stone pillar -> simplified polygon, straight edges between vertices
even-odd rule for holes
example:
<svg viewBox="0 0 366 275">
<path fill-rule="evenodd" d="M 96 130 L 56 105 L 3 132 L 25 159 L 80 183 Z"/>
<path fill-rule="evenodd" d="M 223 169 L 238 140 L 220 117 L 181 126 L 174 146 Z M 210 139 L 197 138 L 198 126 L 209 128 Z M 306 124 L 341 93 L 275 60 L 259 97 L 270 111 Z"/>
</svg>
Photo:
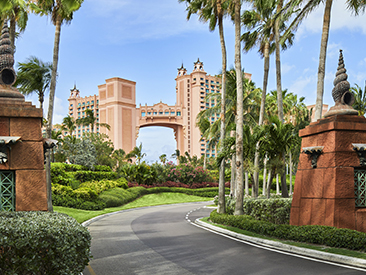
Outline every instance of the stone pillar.
<svg viewBox="0 0 366 275">
<path fill-rule="evenodd" d="M 299 166 L 296 177 L 294 193 L 292 204 L 290 220 L 290 224 L 295 225 L 322 225 L 333 226 L 341 228 L 348 228 L 366 232 L 366 208 L 356 208 L 355 204 L 354 181 L 354 168 L 360 167 L 360 161 L 356 153 L 353 149 L 352 143 L 365 143 L 366 139 L 366 118 L 355 115 L 335 115 L 319 120 L 300 131 L 302 142 L 301 148 L 317 146 L 324 146 L 322 154 L 317 158 L 317 167 L 312 169 L 310 156 L 303 153 L 300 156 Z"/>
</svg>

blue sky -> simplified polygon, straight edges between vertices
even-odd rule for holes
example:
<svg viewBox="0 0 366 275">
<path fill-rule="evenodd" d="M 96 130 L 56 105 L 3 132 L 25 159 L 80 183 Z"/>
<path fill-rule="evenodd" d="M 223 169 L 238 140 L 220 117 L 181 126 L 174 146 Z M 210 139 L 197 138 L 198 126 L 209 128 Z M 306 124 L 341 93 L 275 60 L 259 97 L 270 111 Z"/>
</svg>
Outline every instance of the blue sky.
<svg viewBox="0 0 366 275">
<path fill-rule="evenodd" d="M 168 104 L 175 104 L 175 80 L 177 69 L 183 63 L 190 74 L 197 58 L 204 62 L 204 68 L 207 73 L 212 75 L 220 73 L 221 63 L 221 52 L 218 32 L 209 32 L 207 24 L 200 23 L 195 15 L 187 22 L 185 6 L 176 0 L 149 1 L 145 0 L 85 0 L 79 11 L 75 12 L 73 21 L 69 25 L 62 25 L 56 98 L 53 123 L 60 123 L 67 114 L 68 103 L 67 99 L 75 82 L 83 97 L 98 93 L 97 86 L 105 83 L 105 78 L 120 77 L 137 82 L 136 91 L 136 104 L 153 104 L 162 101 Z M 331 92 L 338 59 L 339 49 L 343 49 L 345 63 L 351 86 L 356 83 L 363 88 L 366 77 L 366 15 L 355 17 L 348 11 L 342 1 L 334 1 L 332 14 L 327 56 L 324 103 L 332 106 Z M 282 87 L 299 96 L 304 96 L 308 105 L 315 103 L 319 51 L 324 7 L 320 7 L 306 19 L 296 33 L 294 45 L 282 54 Z M 26 30 L 16 42 L 15 62 L 24 62 L 31 54 L 45 61 L 52 61 L 54 34 L 54 28 L 49 18 L 31 15 Z M 176 146 L 172 129 L 157 127 L 149 127 L 141 130 L 137 142 L 143 144 L 143 149 L 147 154 L 146 160 L 153 163 L 163 152 L 169 156 L 174 152 Z M 263 61 L 254 49 L 249 54 L 242 54 L 242 65 L 245 71 L 252 74 L 252 79 L 258 87 L 262 87 L 263 69 Z M 234 66 L 234 27 L 231 21 L 225 20 L 225 34 L 228 56 L 228 68 Z M 269 90 L 276 90 L 274 57 L 271 56 Z M 38 105 L 36 95 L 26 98 Z M 45 102 L 46 110 L 49 102 Z"/>
</svg>

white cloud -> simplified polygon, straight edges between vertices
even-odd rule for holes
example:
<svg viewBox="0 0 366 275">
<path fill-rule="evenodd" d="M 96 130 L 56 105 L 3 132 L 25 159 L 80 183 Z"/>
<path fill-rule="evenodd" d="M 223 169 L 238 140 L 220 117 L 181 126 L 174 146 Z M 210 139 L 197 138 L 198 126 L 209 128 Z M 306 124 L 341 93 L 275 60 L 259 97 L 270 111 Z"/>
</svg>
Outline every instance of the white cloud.
<svg viewBox="0 0 366 275">
<path fill-rule="evenodd" d="M 348 10 L 345 1 L 333 1 L 330 27 L 331 31 L 333 31 L 345 28 L 351 31 L 357 31 L 361 30 L 366 35 L 366 26 L 365 22 L 366 16 L 365 14 L 357 16 L 352 15 L 352 11 Z M 296 35 L 297 40 L 304 36 L 309 32 L 314 33 L 321 33 L 322 31 L 324 10 L 324 4 L 321 4 L 318 8 L 313 11 L 303 22 L 300 26 L 298 31 Z"/>
<path fill-rule="evenodd" d="M 282 63 L 281 66 L 281 72 L 282 74 L 286 74 L 286 73 L 291 71 L 292 70 L 296 68 L 296 66 L 295 65 L 291 65 L 287 63 Z"/>
<path fill-rule="evenodd" d="M 88 3 L 91 13 L 89 16 L 95 17 L 95 20 L 99 20 L 104 29 L 105 34 L 112 43 L 123 43 L 134 42 L 149 39 L 158 39 L 195 31 L 203 31 L 207 32 L 208 26 L 198 21 L 197 17 L 193 15 L 187 23 L 185 5 L 177 3 L 177 1 L 165 0 L 161 0 L 157 5 L 157 1 L 127 0 L 122 1 L 120 0 L 107 1 L 97 0 L 93 0 Z"/>
</svg>

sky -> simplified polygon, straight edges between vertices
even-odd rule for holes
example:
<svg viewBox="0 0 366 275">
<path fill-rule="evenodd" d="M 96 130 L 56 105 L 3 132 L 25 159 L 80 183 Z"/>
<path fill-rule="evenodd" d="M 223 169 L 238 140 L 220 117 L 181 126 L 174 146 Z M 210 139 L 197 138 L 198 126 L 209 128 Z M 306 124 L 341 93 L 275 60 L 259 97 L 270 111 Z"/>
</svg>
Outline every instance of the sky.
<svg viewBox="0 0 366 275">
<path fill-rule="evenodd" d="M 75 12 L 72 22 L 62 26 L 53 124 L 60 123 L 67 114 L 69 91 L 76 85 L 82 97 L 98 93 L 98 85 L 104 84 L 106 78 L 119 77 L 136 82 L 136 104 L 151 105 L 161 101 L 167 104 L 175 104 L 175 81 L 177 70 L 183 63 L 189 74 L 192 72 L 194 62 L 199 58 L 204 64 L 205 71 L 212 76 L 221 72 L 221 51 L 218 31 L 210 32 L 207 24 L 201 23 L 195 15 L 187 22 L 186 5 L 175 0 L 85 0 L 79 10 Z M 344 1 L 334 1 L 332 11 L 326 63 L 324 103 L 333 106 L 331 95 L 340 49 L 342 49 L 349 82 L 363 87 L 366 79 L 366 15 L 354 16 L 346 8 Z M 304 98 L 307 105 L 315 104 L 318 65 L 324 6 L 320 6 L 306 18 L 296 32 L 293 46 L 281 54 L 282 76 L 282 88 Z M 31 56 L 35 56 L 46 62 L 52 61 L 55 28 L 48 17 L 30 15 L 27 28 L 16 41 L 15 63 L 24 62 Z M 147 155 L 145 159 L 150 163 L 155 162 L 162 153 L 169 157 L 175 151 L 176 145 L 172 129 L 160 127 L 147 127 L 140 130 L 137 145 L 142 143 L 143 150 Z M 255 49 L 250 52 L 242 55 L 242 66 L 246 72 L 250 73 L 257 87 L 262 87 L 263 77 L 263 60 Z M 224 21 L 228 63 L 228 69 L 234 66 L 234 24 L 228 19 Z M 270 61 L 269 90 L 276 90 L 274 55 Z M 39 106 L 36 95 L 25 98 Z M 47 93 L 44 112 L 47 116 L 48 102 Z"/>
</svg>

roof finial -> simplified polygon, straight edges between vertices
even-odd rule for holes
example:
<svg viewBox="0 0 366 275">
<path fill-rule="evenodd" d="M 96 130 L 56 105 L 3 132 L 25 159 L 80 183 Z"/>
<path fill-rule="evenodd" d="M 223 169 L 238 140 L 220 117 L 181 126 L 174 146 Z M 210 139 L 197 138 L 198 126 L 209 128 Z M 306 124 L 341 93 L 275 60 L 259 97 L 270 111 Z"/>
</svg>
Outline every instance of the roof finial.
<svg viewBox="0 0 366 275">
<path fill-rule="evenodd" d="M 323 116 L 326 117 L 336 115 L 346 115 L 344 114 L 352 115 L 356 115 L 359 113 L 354 109 L 353 109 L 352 105 L 355 99 L 353 93 L 349 91 L 350 84 L 347 80 L 348 76 L 346 73 L 342 51 L 341 49 L 340 51 L 337 71 L 335 75 L 334 83 L 334 87 L 332 91 L 332 96 L 335 102 L 335 106 L 331 107 L 329 111 Z"/>
<path fill-rule="evenodd" d="M 16 78 L 16 76 L 15 72 L 13 68 L 14 62 L 13 50 L 11 46 L 11 42 L 10 39 L 8 26 L 6 22 L 4 22 L 2 31 L 0 39 L 0 84 L 12 86 L 15 82 Z"/>
</svg>

